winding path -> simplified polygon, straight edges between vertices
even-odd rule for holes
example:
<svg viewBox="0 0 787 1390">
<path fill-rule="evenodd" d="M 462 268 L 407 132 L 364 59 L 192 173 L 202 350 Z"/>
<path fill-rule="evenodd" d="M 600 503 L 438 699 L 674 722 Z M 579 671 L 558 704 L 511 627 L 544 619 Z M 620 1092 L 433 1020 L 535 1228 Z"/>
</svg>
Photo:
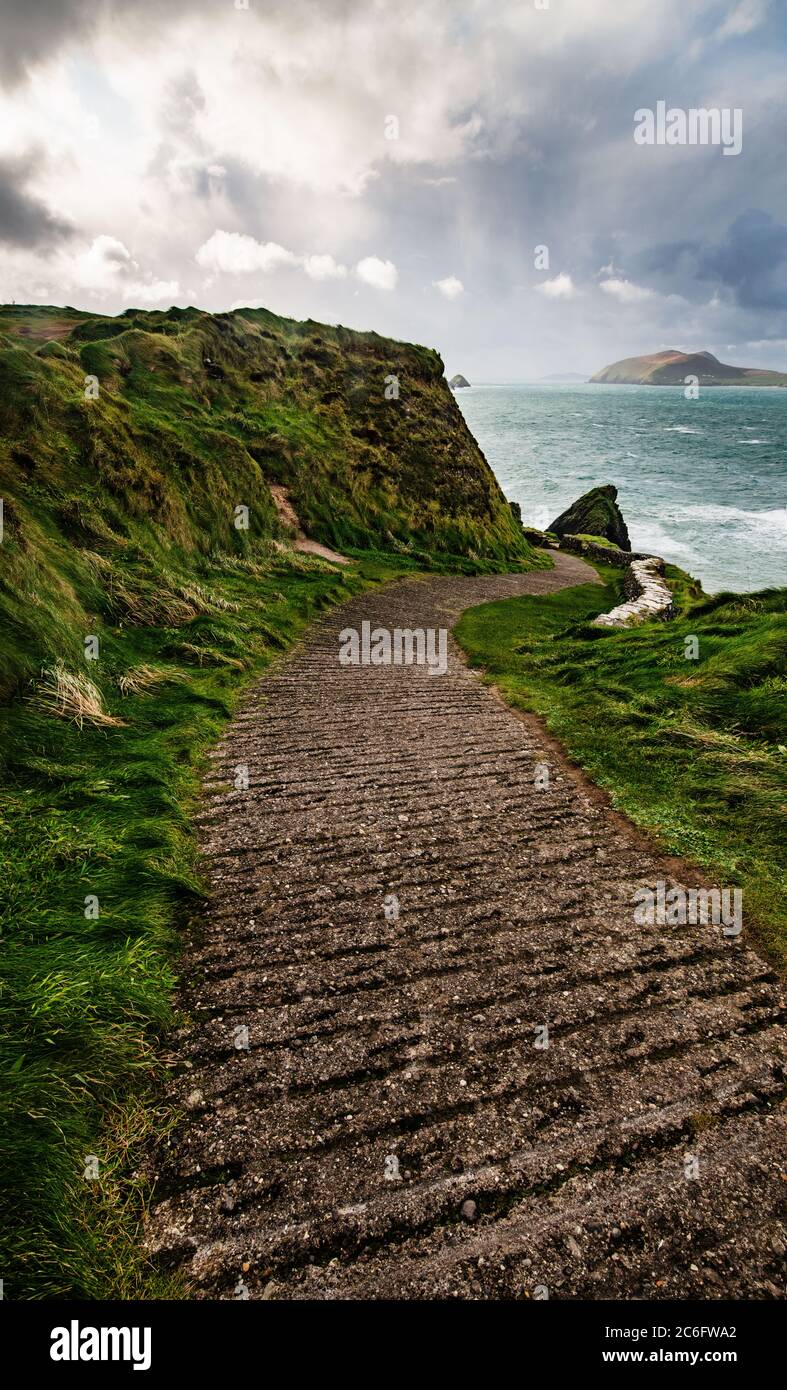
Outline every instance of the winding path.
<svg viewBox="0 0 787 1390">
<path fill-rule="evenodd" d="M 254 689 L 216 754 L 201 817 L 201 840 L 212 884 L 208 915 L 187 962 L 183 1004 L 193 1022 L 177 1036 L 172 1097 L 184 1118 L 158 1162 L 157 1199 L 148 1226 L 150 1250 L 185 1271 L 199 1297 L 304 1298 L 564 1297 L 769 1298 L 782 1295 L 779 1156 L 784 1146 L 775 1105 L 784 1093 L 784 1001 L 772 970 L 745 944 L 711 927 L 637 927 L 630 899 L 641 883 L 671 878 L 675 868 L 588 788 L 532 720 L 516 716 L 467 668 L 452 642 L 448 674 L 437 677 L 417 666 L 341 667 L 337 632 L 346 626 L 433 627 L 449 626 L 465 607 L 510 595 L 542 593 L 596 578 L 579 558 L 556 552 L 554 571 L 497 577 L 407 580 L 356 598 L 318 623 L 298 649 Z M 234 790 L 235 768 L 248 765 L 249 790 Z M 549 765 L 550 787 L 537 787 L 535 763 Z"/>
</svg>

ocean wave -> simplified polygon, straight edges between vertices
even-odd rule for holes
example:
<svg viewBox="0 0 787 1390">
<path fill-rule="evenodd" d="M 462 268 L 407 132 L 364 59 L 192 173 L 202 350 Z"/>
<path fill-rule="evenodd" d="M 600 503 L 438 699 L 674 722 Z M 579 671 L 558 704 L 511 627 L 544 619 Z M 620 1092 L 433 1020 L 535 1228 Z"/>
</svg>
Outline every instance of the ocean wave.
<svg viewBox="0 0 787 1390">
<path fill-rule="evenodd" d="M 719 527 L 731 527 L 741 532 L 758 535 L 765 531 L 787 543 L 787 508 L 780 508 L 758 511 L 716 504 L 700 504 L 685 507 L 682 511 L 684 516 Z M 680 511 L 676 509 L 676 520 L 680 519 Z"/>
<path fill-rule="evenodd" d="M 696 547 L 686 544 L 666 530 L 660 523 L 653 521 L 642 521 L 629 527 L 632 545 L 635 551 L 647 552 L 680 562 L 694 558 L 697 554 Z"/>
<path fill-rule="evenodd" d="M 713 564 L 713 553 L 720 542 L 725 548 L 727 568 L 730 572 L 728 582 L 745 577 L 751 561 L 753 546 L 781 556 L 787 553 L 787 509 L 774 509 L 761 512 L 713 504 L 673 507 L 662 521 L 644 519 L 629 527 L 634 550 L 650 551 L 691 570 L 702 570 L 707 564 Z"/>
</svg>

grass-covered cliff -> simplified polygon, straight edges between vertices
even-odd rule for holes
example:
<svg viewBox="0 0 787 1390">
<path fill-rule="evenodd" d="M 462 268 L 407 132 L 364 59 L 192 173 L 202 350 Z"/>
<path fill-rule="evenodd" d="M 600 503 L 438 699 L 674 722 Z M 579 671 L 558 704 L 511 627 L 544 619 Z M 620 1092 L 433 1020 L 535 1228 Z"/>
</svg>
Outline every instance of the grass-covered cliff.
<svg viewBox="0 0 787 1390">
<path fill-rule="evenodd" d="M 536 562 L 444 379 L 441 360 L 434 351 L 340 328 L 284 320 L 261 309 L 214 316 L 192 309 L 97 318 L 74 310 L 8 306 L 0 309 L 0 496 L 3 500 L 4 537 L 0 554 L 0 704 L 52 664 L 84 671 L 84 639 L 123 624 L 178 630 L 190 640 L 189 624 L 205 616 L 192 584 L 206 566 L 258 554 L 289 534 L 275 501 L 283 495 L 307 535 L 342 550 L 387 552 L 418 563 L 478 567 Z"/>
<path fill-rule="evenodd" d="M 1 614 L 11 631 L 0 672 L 0 698 L 9 694 L 20 675 L 32 675 L 41 658 L 80 658 L 85 616 L 97 611 L 110 619 L 123 616 L 122 575 L 131 570 L 133 587 L 168 585 L 169 570 L 189 569 L 206 555 L 249 553 L 255 542 L 284 536 L 270 485 L 284 487 L 305 533 L 337 549 L 380 550 L 419 558 L 451 555 L 472 563 L 528 562 L 529 549 L 444 380 L 442 363 L 435 351 L 349 330 L 281 319 L 261 309 L 214 316 L 192 309 L 93 317 L 77 311 L 10 305 L 0 309 L 0 495 L 5 503 Z M 248 507 L 248 530 L 238 530 L 238 506 Z M 109 564 L 122 576 L 120 584 L 109 576 Z"/>
<path fill-rule="evenodd" d="M 180 926 L 200 898 L 191 816 L 202 758 L 228 718 L 244 685 L 299 634 L 315 611 L 386 577 L 414 567 L 479 570 L 537 563 L 464 423 L 434 352 L 336 328 L 285 321 L 263 311 L 214 316 L 191 310 L 97 318 L 75 311 L 12 306 L 0 309 L 0 482 L 4 527 L 0 553 L 0 1049 L 0 1204 L 3 1210 L 1 1264 L 6 1297 L 156 1295 L 164 1288 L 138 1255 L 144 1199 L 132 1176 L 146 1136 L 168 1122 L 151 1101 L 163 1030 L 169 1023 Z M 285 489 L 302 531 L 352 557 L 345 567 L 293 550 L 270 487 Z M 248 530 L 236 526 L 238 507 L 248 507 Z"/>
</svg>

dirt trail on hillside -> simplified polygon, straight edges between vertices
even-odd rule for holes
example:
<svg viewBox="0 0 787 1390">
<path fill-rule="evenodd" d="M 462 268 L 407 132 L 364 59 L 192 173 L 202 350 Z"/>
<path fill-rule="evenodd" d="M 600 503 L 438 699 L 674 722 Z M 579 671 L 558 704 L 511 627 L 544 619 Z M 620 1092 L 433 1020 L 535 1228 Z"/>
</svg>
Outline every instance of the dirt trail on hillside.
<svg viewBox="0 0 787 1390">
<path fill-rule="evenodd" d="M 292 534 L 292 545 L 295 550 L 314 555 L 334 563 L 345 565 L 351 563 L 347 557 L 306 536 L 291 502 L 288 489 L 281 485 L 270 484 L 269 489 L 280 520 Z"/>
<path fill-rule="evenodd" d="M 406 580 L 355 598 L 317 623 L 301 646 L 253 690 L 215 755 L 199 825 L 212 891 L 199 942 L 187 956 L 182 1004 L 193 1020 L 172 1045 L 178 1057 L 170 1095 L 185 1116 L 157 1163 L 156 1201 L 148 1226 L 150 1248 L 166 1263 L 180 1265 L 201 1298 L 277 1298 L 673 1298 L 780 1297 L 783 1291 L 783 1136 L 776 1107 L 785 1090 L 784 999 L 773 971 L 745 943 L 711 926 L 636 926 L 631 894 L 675 869 L 572 771 L 534 722 L 516 717 L 468 668 L 451 640 L 448 673 L 431 676 L 424 666 L 342 667 L 337 660 L 341 628 L 445 628 L 468 606 L 512 595 L 546 593 L 596 577 L 579 558 L 556 553 L 553 571 L 497 577 Z M 247 766 L 249 790 L 234 787 Z"/>
</svg>

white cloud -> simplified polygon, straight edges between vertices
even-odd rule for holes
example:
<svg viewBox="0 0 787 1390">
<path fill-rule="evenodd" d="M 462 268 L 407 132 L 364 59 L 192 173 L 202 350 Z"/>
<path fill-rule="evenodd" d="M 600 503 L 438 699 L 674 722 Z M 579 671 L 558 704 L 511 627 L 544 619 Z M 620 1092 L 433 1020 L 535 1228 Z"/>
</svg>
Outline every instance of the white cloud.
<svg viewBox="0 0 787 1390">
<path fill-rule="evenodd" d="M 579 293 L 569 273 L 561 273 L 556 276 L 535 286 L 536 290 L 549 298 L 562 299 L 570 299 Z"/>
<path fill-rule="evenodd" d="M 122 240 L 101 233 L 84 249 L 75 253 L 63 251 L 53 261 L 52 268 L 62 294 L 67 291 L 82 290 L 92 298 L 122 299 L 126 304 L 141 305 L 175 302 L 180 294 L 180 285 L 177 279 L 166 280 L 157 278 L 147 271 L 140 272 L 140 267 Z"/>
<path fill-rule="evenodd" d="M 198 249 L 195 259 L 200 266 L 216 273 L 221 272 L 233 274 L 256 272 L 266 273 L 288 265 L 297 264 L 298 258 L 290 251 L 274 242 L 261 243 L 249 235 L 217 229 L 209 239 Z"/>
<path fill-rule="evenodd" d="M 96 237 L 88 248 L 71 259 L 66 271 L 71 283 L 96 294 L 114 290 L 123 270 L 137 268 L 130 253 L 124 244 L 116 238 L 103 234 Z"/>
<path fill-rule="evenodd" d="M 344 279 L 347 275 L 347 267 L 336 262 L 332 255 L 325 253 L 323 254 L 312 254 L 305 256 L 302 260 L 303 267 L 307 275 L 312 279 L 319 281 L 334 279 Z"/>
<path fill-rule="evenodd" d="M 178 280 L 170 281 L 157 280 L 149 283 L 142 282 L 129 284 L 124 289 L 124 293 L 131 305 L 150 304 L 165 302 L 169 305 L 173 304 L 180 294 L 180 286 Z"/>
<path fill-rule="evenodd" d="M 355 271 L 357 277 L 364 283 L 376 289 L 390 291 L 395 288 L 398 278 L 398 271 L 393 262 L 371 256 L 363 259 L 356 264 Z"/>
<path fill-rule="evenodd" d="M 464 293 L 464 287 L 461 281 L 455 276 L 450 276 L 432 283 L 447 299 L 453 299 Z"/>
<path fill-rule="evenodd" d="M 632 304 L 642 302 L 653 297 L 653 292 L 649 290 L 623 278 L 616 277 L 600 282 L 600 289 L 623 304 Z"/>
<path fill-rule="evenodd" d="M 197 251 L 195 258 L 200 266 L 214 274 L 223 273 L 227 274 L 270 273 L 285 267 L 301 267 L 310 279 L 320 281 L 347 278 L 347 267 L 338 263 L 330 253 L 316 253 L 300 256 L 275 242 L 260 242 L 250 235 L 217 229 Z"/>
</svg>

